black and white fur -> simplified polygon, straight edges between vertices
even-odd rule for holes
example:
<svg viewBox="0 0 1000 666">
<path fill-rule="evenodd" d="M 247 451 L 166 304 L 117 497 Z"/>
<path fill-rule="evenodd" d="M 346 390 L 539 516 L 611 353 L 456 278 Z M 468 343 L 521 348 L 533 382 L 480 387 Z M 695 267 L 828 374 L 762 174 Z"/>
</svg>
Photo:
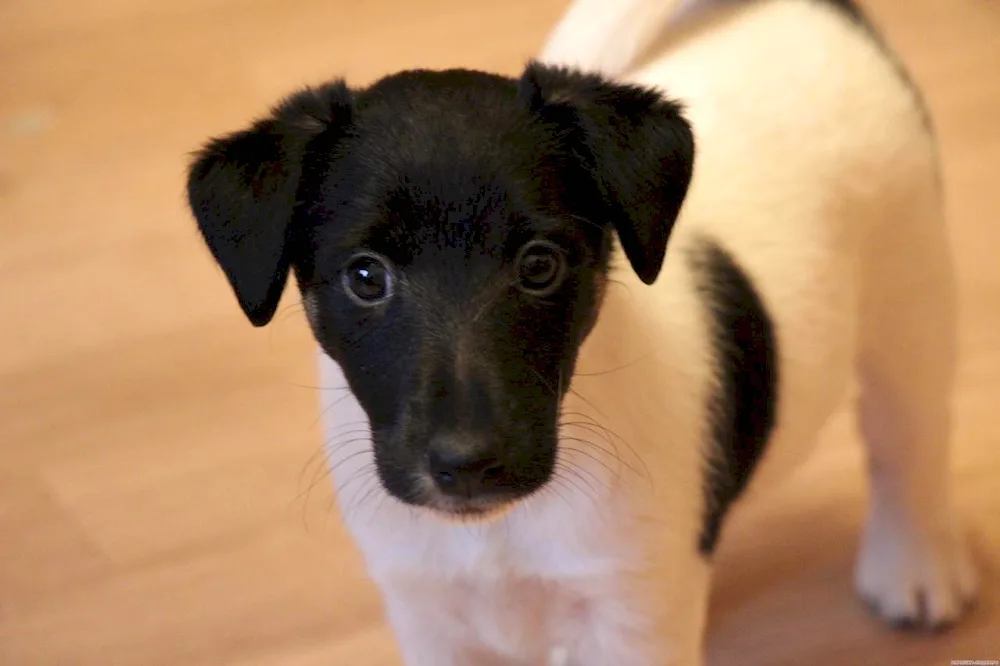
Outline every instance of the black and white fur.
<svg viewBox="0 0 1000 666">
<path fill-rule="evenodd" d="M 271 320 L 289 273 L 294 271 L 321 354 L 323 393 L 330 461 L 347 524 L 368 561 L 408 666 L 510 665 L 639 666 L 700 664 L 713 551 L 729 506 L 742 495 L 765 488 L 803 459 L 856 373 L 862 387 L 859 410 L 871 468 L 872 502 L 856 573 L 858 591 L 889 621 L 935 627 L 954 621 L 975 594 L 975 576 L 953 516 L 947 469 L 955 347 L 954 281 L 944 224 L 934 140 L 920 98 L 860 12 L 847 2 L 796 0 L 701 2 L 661 0 L 576 0 L 540 55 L 517 79 L 461 70 L 401 72 L 358 90 L 338 81 L 294 95 L 248 129 L 207 144 L 190 171 L 189 198 L 203 235 L 254 325 Z"/>
</svg>

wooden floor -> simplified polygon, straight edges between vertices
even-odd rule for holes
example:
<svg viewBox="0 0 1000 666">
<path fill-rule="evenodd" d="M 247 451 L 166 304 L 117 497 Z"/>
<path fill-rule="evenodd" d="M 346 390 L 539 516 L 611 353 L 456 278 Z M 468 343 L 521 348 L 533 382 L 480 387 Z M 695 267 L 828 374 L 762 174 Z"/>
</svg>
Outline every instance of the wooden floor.
<svg viewBox="0 0 1000 666">
<path fill-rule="evenodd" d="M 0 4 L 0 666 L 389 666 L 399 663 L 374 591 L 333 509 L 318 450 L 312 345 L 293 298 L 270 329 L 254 330 L 245 322 L 182 204 L 185 158 L 208 134 L 234 129 L 295 86 L 343 73 L 356 84 L 401 67 L 458 65 L 512 72 L 537 49 L 565 0 L 7 0 Z M 709 639 L 710 665 L 895 664 L 938 666 L 955 659 L 1000 659 L 1000 199 L 1000 4 L 983 0 L 873 0 L 868 4 L 925 89 L 940 132 L 963 295 L 962 359 L 956 446 L 956 492 L 986 578 L 985 599 L 966 623 L 947 634 L 930 638 L 893 634 L 869 618 L 850 590 L 849 578 L 864 498 L 858 446 L 846 414 L 834 423 L 818 458 L 774 497 L 743 509 L 728 531 L 720 561 Z"/>
</svg>

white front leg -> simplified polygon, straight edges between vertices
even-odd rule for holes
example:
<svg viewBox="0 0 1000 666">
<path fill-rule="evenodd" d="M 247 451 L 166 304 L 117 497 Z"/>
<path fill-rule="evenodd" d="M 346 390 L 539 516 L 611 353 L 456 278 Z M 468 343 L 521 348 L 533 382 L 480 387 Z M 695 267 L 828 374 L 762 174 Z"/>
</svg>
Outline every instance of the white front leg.
<svg viewBox="0 0 1000 666">
<path fill-rule="evenodd" d="M 613 595 L 596 598 L 590 603 L 586 615 L 587 619 L 574 640 L 567 641 L 565 654 L 555 654 L 568 666 L 701 666 L 711 575 L 710 564 L 697 553 L 693 538 L 686 548 L 678 543 L 675 553 L 660 552 L 655 566 L 627 583 L 626 588 L 632 591 L 625 596 Z"/>
</svg>

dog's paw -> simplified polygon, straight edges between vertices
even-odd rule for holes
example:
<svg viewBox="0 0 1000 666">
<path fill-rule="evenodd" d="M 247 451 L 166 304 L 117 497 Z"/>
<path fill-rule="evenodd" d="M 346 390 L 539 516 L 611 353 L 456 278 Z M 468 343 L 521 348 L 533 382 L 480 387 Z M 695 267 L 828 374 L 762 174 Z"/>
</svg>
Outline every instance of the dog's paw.
<svg viewBox="0 0 1000 666">
<path fill-rule="evenodd" d="M 920 530 L 904 525 L 902 521 L 892 521 L 876 513 L 869 519 L 862 541 L 860 553 L 855 572 L 855 585 L 859 594 L 877 614 L 894 627 L 917 630 L 940 630 L 951 626 L 975 600 L 978 584 L 976 572 L 964 540 L 952 526 L 936 531 Z"/>
</svg>

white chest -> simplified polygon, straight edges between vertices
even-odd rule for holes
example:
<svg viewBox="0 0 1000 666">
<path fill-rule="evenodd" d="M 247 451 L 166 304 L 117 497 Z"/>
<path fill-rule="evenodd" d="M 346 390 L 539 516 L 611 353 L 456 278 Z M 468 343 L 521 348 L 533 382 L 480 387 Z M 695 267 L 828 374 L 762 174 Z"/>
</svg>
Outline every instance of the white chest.
<svg viewBox="0 0 1000 666">
<path fill-rule="evenodd" d="M 454 526 L 439 538 L 413 541 L 406 557 L 393 546 L 370 558 L 374 575 L 386 597 L 390 620 L 398 634 L 406 636 L 410 625 L 418 625 L 418 636 L 407 640 L 408 647 L 434 636 L 464 650 L 458 663 L 474 663 L 478 666 L 536 666 L 558 662 L 560 647 L 575 643 L 592 622 L 595 604 L 607 602 L 609 586 L 615 585 L 615 569 L 627 555 L 624 548 L 618 551 L 606 550 L 603 557 L 595 557 L 593 551 L 567 549 L 558 534 L 531 536 L 536 547 L 528 549 L 526 535 L 513 520 L 511 524 Z M 386 550 L 396 554 L 385 558 Z"/>
</svg>

